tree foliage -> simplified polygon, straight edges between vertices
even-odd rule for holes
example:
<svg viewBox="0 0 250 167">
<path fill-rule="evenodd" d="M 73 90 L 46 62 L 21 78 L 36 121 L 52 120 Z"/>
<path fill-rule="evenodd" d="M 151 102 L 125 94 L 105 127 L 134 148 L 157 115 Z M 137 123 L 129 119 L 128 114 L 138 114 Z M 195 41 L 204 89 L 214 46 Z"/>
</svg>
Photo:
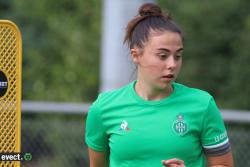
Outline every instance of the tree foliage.
<svg viewBox="0 0 250 167">
<path fill-rule="evenodd" d="M 8 1 L 0 0 L 0 14 L 1 18 L 10 19 L 17 23 L 21 30 L 23 38 L 23 98 L 31 100 L 79 101 L 90 101 L 94 100 L 98 92 L 99 82 L 99 67 L 101 28 L 101 15 L 102 1 L 94 0 L 90 1 L 72 0 L 44 0 L 40 1 L 26 0 L 14 0 Z M 250 60 L 248 49 L 250 40 L 250 15 L 247 8 L 250 6 L 250 1 L 244 0 L 223 0 L 214 2 L 206 1 L 193 1 L 189 0 L 181 1 L 169 1 L 159 0 L 159 4 L 166 10 L 169 10 L 176 22 L 183 28 L 185 35 L 184 47 L 185 47 L 183 68 L 178 81 L 192 87 L 195 87 L 206 90 L 214 96 L 220 107 L 229 108 L 250 109 L 250 87 L 248 86 L 250 71 L 247 64 Z"/>
<path fill-rule="evenodd" d="M 185 36 L 184 46 L 183 67 L 179 80 L 181 82 L 193 87 L 197 87 L 208 91 L 215 97 L 219 105 L 224 108 L 229 108 L 250 109 L 250 88 L 248 84 L 250 74 L 250 70 L 247 65 L 250 60 L 249 52 L 248 51 L 250 39 L 250 16 L 247 9 L 250 5 L 250 1 L 244 0 L 236 1 L 232 0 L 211 2 L 209 1 L 166 1 L 160 0 L 160 4 L 167 10 L 169 10 L 173 18 L 183 29 Z"/>
<path fill-rule="evenodd" d="M 98 91 L 100 43 L 100 21 L 101 17 L 100 12 L 101 5 L 100 1 L 94 0 L 90 1 L 68 0 L 53 1 L 49 0 L 36 1 L 30 0 L 15 0 L 8 2 L 4 1 L 0 3 L 5 5 L 6 11 L 1 13 L 2 18 L 9 19 L 15 22 L 21 29 L 23 40 L 23 99 L 38 100 L 71 101 L 90 101 L 94 99 Z"/>
</svg>

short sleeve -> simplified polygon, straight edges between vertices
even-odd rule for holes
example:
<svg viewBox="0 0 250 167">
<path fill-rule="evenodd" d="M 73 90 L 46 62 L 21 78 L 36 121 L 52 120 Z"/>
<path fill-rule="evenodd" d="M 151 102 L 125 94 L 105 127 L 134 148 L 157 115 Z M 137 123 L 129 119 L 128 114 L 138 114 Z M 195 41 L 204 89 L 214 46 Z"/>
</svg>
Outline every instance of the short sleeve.
<svg viewBox="0 0 250 167">
<path fill-rule="evenodd" d="M 104 128 L 102 120 L 100 116 L 100 111 L 97 100 L 95 101 L 90 108 L 88 112 L 86 123 L 86 128 L 85 139 L 86 143 L 88 146 L 89 147 L 96 151 L 106 151 L 108 148 L 107 136 Z"/>
<path fill-rule="evenodd" d="M 204 116 L 203 124 L 203 128 L 201 136 L 201 141 L 206 155 L 211 156 L 215 156 L 222 155 L 230 151 L 230 146 L 226 130 L 224 124 L 224 122 L 222 118 L 219 110 L 213 98 L 211 96 L 211 98 L 208 105 L 207 110 Z"/>
</svg>

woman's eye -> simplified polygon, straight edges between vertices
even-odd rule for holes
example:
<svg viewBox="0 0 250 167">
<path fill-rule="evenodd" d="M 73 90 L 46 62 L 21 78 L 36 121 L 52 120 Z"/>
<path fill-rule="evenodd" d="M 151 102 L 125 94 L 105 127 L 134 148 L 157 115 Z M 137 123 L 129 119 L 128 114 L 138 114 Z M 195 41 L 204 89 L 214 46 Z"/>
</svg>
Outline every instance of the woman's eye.
<svg viewBox="0 0 250 167">
<path fill-rule="evenodd" d="M 165 60 L 167 58 L 167 54 L 158 54 L 158 55 L 161 60 Z"/>
<path fill-rule="evenodd" d="M 175 58 L 178 59 L 182 58 L 182 54 L 177 54 L 176 53 Z"/>
</svg>

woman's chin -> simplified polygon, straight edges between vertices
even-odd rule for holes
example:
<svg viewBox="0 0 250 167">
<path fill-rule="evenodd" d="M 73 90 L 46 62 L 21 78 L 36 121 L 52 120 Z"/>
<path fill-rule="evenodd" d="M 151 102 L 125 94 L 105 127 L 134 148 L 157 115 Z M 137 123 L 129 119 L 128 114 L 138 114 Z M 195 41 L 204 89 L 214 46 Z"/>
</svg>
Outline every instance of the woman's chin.
<svg viewBox="0 0 250 167">
<path fill-rule="evenodd" d="M 167 81 L 162 82 L 161 80 L 161 82 L 157 84 L 157 88 L 160 90 L 165 90 L 170 88 L 168 87 L 170 87 L 172 82 L 174 81 L 170 80 L 167 80 L 169 81 Z"/>
</svg>

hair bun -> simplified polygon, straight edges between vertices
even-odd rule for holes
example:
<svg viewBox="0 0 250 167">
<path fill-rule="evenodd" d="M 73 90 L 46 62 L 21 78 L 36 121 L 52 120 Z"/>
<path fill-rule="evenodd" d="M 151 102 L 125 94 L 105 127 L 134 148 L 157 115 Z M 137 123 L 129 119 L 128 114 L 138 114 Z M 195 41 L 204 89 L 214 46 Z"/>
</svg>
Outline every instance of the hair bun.
<svg viewBox="0 0 250 167">
<path fill-rule="evenodd" d="M 142 5 L 139 9 L 139 15 L 142 16 L 160 16 L 162 15 L 162 11 L 160 7 L 161 6 L 156 5 L 158 4 L 150 3 L 146 3 Z"/>
</svg>

